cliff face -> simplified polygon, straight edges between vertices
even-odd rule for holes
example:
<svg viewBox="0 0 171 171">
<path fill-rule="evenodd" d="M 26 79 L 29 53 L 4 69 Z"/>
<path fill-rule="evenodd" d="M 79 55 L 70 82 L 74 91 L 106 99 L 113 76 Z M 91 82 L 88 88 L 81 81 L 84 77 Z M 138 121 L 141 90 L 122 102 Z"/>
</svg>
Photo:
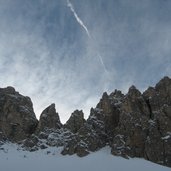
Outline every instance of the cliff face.
<svg viewBox="0 0 171 171">
<path fill-rule="evenodd" d="M 38 122 L 34 113 L 32 103 L 30 98 L 29 97 L 25 97 L 16 92 L 14 88 L 10 87 L 6 87 L 8 88 L 1 88 L 0 91 L 0 129 L 1 135 L 4 139 L 8 139 L 12 141 L 17 142 L 26 138 L 31 134 L 33 133 L 36 127 Z"/>
<path fill-rule="evenodd" d="M 57 113 L 55 108 L 55 104 L 52 104 L 49 106 L 41 113 L 39 123 L 37 129 L 38 132 L 44 131 L 46 129 L 59 129 L 63 126 L 62 125 L 60 121 L 58 113 Z"/>
<path fill-rule="evenodd" d="M 27 97 L 22 96 L 10 87 L 4 89 L 0 89 L 0 139 L 2 143 L 7 139 L 16 142 L 21 141 L 24 148 L 31 151 L 41 148 L 48 148 L 48 146 L 63 146 L 62 154 L 64 155 L 68 154 L 71 155 L 76 153 L 79 156 L 84 156 L 107 145 L 111 146 L 111 153 L 114 155 L 121 156 L 126 158 L 131 157 L 142 157 L 153 162 L 171 167 L 171 80 L 169 77 L 165 77 L 154 87 L 149 87 L 143 94 L 132 85 L 125 96 L 121 91 L 116 90 L 109 95 L 105 92 L 96 107 L 91 109 L 89 118 L 85 121 L 83 112 L 78 110 L 74 111 L 66 124 L 62 125 L 54 104 L 51 105 L 42 112 L 39 122 L 36 119 L 32 106 L 31 100 Z"/>
</svg>

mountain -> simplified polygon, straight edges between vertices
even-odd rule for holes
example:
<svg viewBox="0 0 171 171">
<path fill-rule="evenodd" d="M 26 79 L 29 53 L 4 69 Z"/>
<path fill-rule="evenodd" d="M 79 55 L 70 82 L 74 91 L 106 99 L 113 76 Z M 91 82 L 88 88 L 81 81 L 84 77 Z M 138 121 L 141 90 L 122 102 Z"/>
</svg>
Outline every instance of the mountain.
<svg viewBox="0 0 171 171">
<path fill-rule="evenodd" d="M 105 91 L 96 107 L 90 109 L 90 115 L 87 120 L 84 119 L 84 115 L 82 111 L 76 110 L 72 113 L 68 121 L 63 125 L 60 121 L 59 115 L 56 111 L 55 104 L 52 104 L 45 109 L 42 113 L 39 121 L 37 120 L 34 112 L 32 103 L 30 98 L 20 95 L 13 87 L 1 88 L 0 91 L 0 144 L 2 146 L 8 142 L 20 144 L 22 150 L 33 151 L 48 149 L 52 147 L 56 148 L 61 146 L 61 155 L 71 155 L 76 154 L 81 157 L 97 151 L 105 147 L 109 147 L 112 155 L 123 157 L 127 159 L 134 158 L 143 158 L 152 162 L 166 166 L 171 167 L 171 80 L 169 77 L 165 77 L 157 83 L 155 87 L 150 87 L 142 93 L 134 86 L 130 86 L 128 93 L 124 95 L 121 91 L 117 90 L 108 95 Z"/>
</svg>

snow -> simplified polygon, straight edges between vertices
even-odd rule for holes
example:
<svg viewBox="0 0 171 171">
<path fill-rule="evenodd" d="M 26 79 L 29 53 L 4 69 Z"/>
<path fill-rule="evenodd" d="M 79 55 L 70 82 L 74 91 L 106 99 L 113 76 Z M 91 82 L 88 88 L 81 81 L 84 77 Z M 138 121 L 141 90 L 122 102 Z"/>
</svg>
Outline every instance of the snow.
<svg viewBox="0 0 171 171">
<path fill-rule="evenodd" d="M 170 168 L 158 165 L 143 159 L 136 159 L 138 158 L 130 159 L 126 159 L 119 157 L 115 157 L 110 154 L 110 148 L 106 147 L 97 152 L 92 153 L 86 157 L 80 158 L 75 155 L 71 156 L 64 156 L 60 154 L 61 148 L 50 147 L 47 149 L 34 152 L 22 151 L 17 145 L 13 144 L 7 144 L 0 147 L 5 149 L 0 151 L 0 170 L 5 171 L 58 171 L 56 170 L 63 171 L 106 171 L 130 171 L 135 170 L 142 171 L 146 170 L 147 171 L 170 171 Z"/>
<path fill-rule="evenodd" d="M 154 127 L 156 124 L 157 123 L 153 120 L 152 119 L 148 120 L 148 123 L 152 126 Z"/>
<path fill-rule="evenodd" d="M 98 113 L 99 113 L 103 112 L 103 109 L 97 108 L 93 109 Z"/>
<path fill-rule="evenodd" d="M 164 137 L 161 138 L 164 140 L 166 140 L 170 138 L 170 135 L 168 135 Z"/>
<path fill-rule="evenodd" d="M 161 138 L 162 140 L 166 140 L 171 138 L 171 132 L 167 132 L 168 136 L 167 134 L 166 136 Z"/>
<path fill-rule="evenodd" d="M 46 118 L 47 118 L 47 114 L 44 114 L 44 112 L 41 116 L 41 117 Z"/>
</svg>

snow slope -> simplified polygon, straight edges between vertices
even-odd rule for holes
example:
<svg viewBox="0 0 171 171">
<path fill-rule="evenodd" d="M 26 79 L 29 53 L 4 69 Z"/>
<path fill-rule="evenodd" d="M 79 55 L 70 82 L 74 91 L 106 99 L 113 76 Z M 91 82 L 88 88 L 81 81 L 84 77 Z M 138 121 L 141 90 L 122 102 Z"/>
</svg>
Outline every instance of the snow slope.
<svg viewBox="0 0 171 171">
<path fill-rule="evenodd" d="M 63 156 L 60 154 L 61 148 L 57 148 L 53 147 L 47 149 L 34 152 L 22 151 L 18 145 L 12 144 L 7 144 L 2 146 L 1 145 L 0 156 L 0 171 L 131 171 L 135 170 L 142 171 L 170 171 L 171 169 L 166 167 L 161 166 L 150 162 L 143 159 L 136 159 L 138 158 L 128 160 L 120 157 L 115 157 L 111 155 L 109 147 L 106 147 L 97 152 L 91 154 L 85 157 L 80 158 L 75 155 L 71 156 Z"/>
</svg>

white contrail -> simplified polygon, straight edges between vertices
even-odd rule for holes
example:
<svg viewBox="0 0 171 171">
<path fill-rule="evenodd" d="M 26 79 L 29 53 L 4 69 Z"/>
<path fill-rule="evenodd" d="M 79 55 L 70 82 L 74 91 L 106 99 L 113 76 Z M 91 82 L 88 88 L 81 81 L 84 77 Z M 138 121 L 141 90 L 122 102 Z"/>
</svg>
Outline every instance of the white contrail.
<svg viewBox="0 0 171 171">
<path fill-rule="evenodd" d="M 76 20 L 80 25 L 86 32 L 90 40 L 91 38 L 92 40 L 92 38 L 88 29 L 83 22 L 79 17 L 76 12 L 71 2 L 69 1 L 71 0 L 67 0 L 67 6 L 69 7 L 73 14 Z M 102 65 L 105 72 L 106 73 L 108 73 L 103 61 L 103 60 L 100 54 L 98 52 L 98 57 L 101 64 Z"/>
<path fill-rule="evenodd" d="M 100 61 L 106 74 L 108 74 L 108 72 L 105 66 L 102 58 L 101 55 L 98 55 Z"/>
<path fill-rule="evenodd" d="M 87 28 L 84 24 L 83 22 L 79 17 L 75 11 L 74 7 L 73 6 L 69 0 L 67 0 L 67 5 L 73 13 L 75 18 L 77 21 L 83 28 L 86 32 L 89 38 L 91 37 L 89 32 Z"/>
</svg>

